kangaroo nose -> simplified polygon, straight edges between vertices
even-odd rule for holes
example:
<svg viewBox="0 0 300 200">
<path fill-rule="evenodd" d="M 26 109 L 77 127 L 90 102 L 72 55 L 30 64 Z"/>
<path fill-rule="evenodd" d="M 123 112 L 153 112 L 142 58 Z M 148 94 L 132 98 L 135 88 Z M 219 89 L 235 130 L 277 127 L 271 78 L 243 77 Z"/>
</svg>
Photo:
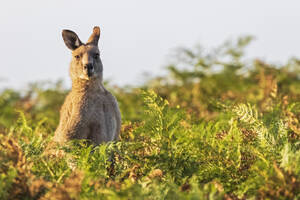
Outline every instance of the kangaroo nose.
<svg viewBox="0 0 300 200">
<path fill-rule="evenodd" d="M 85 70 L 93 70 L 93 66 L 90 62 L 88 65 L 87 63 L 84 67 Z"/>
<path fill-rule="evenodd" d="M 89 77 L 93 74 L 94 68 L 92 64 L 86 64 L 84 67 L 84 68 L 87 72 L 87 74 Z"/>
</svg>

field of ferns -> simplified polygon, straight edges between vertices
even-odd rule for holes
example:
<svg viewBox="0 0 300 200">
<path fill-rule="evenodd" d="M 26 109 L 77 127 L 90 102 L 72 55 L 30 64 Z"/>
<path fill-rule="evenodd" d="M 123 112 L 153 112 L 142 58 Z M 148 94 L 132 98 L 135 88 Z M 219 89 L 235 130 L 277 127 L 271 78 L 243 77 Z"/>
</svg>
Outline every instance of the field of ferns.
<svg viewBox="0 0 300 200">
<path fill-rule="evenodd" d="M 262 60 L 245 58 L 245 50 L 252 37 L 242 37 L 235 40 L 226 42 L 218 47 L 205 52 L 200 46 L 192 48 L 181 48 L 176 50 L 164 76 L 148 78 L 143 85 L 127 86 L 111 86 L 110 82 L 105 83 L 108 89 L 117 97 L 122 115 L 122 127 L 119 141 L 106 143 L 96 147 L 88 145 L 88 141 L 73 141 L 64 146 L 59 146 L 51 141 L 59 119 L 59 110 L 69 89 L 64 87 L 61 81 L 30 83 L 23 91 L 3 87 L 0 91 L 0 199 L 51 199 L 55 200 L 86 199 L 228 199 L 300 199 L 300 60 L 292 58 L 282 64 L 267 63 Z"/>
</svg>

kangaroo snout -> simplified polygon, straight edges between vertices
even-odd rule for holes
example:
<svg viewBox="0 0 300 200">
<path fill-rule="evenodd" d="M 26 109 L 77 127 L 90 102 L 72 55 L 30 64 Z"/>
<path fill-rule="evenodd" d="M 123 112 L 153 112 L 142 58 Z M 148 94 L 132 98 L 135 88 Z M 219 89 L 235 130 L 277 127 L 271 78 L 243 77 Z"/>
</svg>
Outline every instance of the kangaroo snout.
<svg viewBox="0 0 300 200">
<path fill-rule="evenodd" d="M 84 65 L 84 70 L 87 75 L 89 76 L 87 77 L 91 77 L 92 76 L 94 72 L 94 68 L 93 64 L 89 63 L 89 64 Z"/>
</svg>

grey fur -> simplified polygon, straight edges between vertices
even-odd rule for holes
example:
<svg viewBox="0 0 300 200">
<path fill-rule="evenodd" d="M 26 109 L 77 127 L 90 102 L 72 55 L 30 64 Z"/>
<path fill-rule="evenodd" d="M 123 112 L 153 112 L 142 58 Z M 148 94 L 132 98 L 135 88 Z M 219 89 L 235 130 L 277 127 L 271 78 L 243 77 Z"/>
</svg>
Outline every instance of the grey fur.
<svg viewBox="0 0 300 200">
<path fill-rule="evenodd" d="M 72 89 L 66 98 L 60 112 L 60 121 L 54 136 L 54 141 L 61 143 L 64 143 L 72 139 L 88 139 L 97 145 L 103 142 L 106 142 L 119 139 L 118 138 L 121 126 L 121 117 L 117 101 L 111 93 L 105 89 L 102 82 L 103 68 L 101 60 L 99 56 L 98 41 L 100 35 L 100 31 L 99 27 L 95 27 L 93 32 L 89 39 L 87 45 L 80 42 L 80 46 L 73 49 L 72 53 L 73 57 L 70 66 L 70 74 L 72 81 Z M 66 29 L 63 33 L 64 40 L 68 48 L 69 46 L 74 47 L 78 44 L 71 44 L 76 41 L 73 34 L 68 38 L 70 34 L 66 34 Z M 93 65 L 93 73 L 91 77 L 86 71 L 86 65 Z"/>
</svg>

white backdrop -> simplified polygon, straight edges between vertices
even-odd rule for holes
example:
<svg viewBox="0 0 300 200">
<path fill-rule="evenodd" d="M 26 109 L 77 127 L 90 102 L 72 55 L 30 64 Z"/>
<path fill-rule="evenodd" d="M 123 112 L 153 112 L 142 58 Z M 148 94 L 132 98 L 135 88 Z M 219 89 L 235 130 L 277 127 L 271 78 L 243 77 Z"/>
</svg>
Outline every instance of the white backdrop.
<svg viewBox="0 0 300 200">
<path fill-rule="evenodd" d="M 184 46 L 191 47 L 199 42 L 208 47 L 214 47 L 226 39 L 248 34 L 253 35 L 257 38 L 248 50 L 247 57 L 258 57 L 277 62 L 285 62 L 288 57 L 300 55 L 300 1 L 294 0 L 228 0 L 224 1 L 220 0 L 198 1 L 153 0 L 149 1 L 133 0 L 70 1 L 54 0 L 48 1 L 34 0 L 18 1 L 12 0 L 1 2 L 0 13 L 0 54 L 1 58 L 0 69 L 0 88 L 7 87 L 23 88 L 26 83 L 41 80 L 56 80 L 60 78 L 64 79 L 67 87 L 71 86 L 68 76 L 68 65 L 70 58 L 70 51 L 64 46 L 61 36 L 61 30 L 65 28 L 74 30 L 84 42 L 87 39 L 94 25 L 99 25 L 102 30 L 100 42 L 101 55 L 104 66 L 104 78 L 109 79 L 114 83 L 120 85 L 141 83 L 143 79 L 142 73 L 146 71 L 155 74 L 163 73 L 163 68 L 168 62 L 168 56 L 173 48 Z"/>
</svg>

